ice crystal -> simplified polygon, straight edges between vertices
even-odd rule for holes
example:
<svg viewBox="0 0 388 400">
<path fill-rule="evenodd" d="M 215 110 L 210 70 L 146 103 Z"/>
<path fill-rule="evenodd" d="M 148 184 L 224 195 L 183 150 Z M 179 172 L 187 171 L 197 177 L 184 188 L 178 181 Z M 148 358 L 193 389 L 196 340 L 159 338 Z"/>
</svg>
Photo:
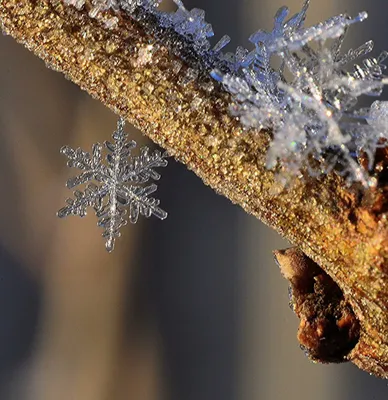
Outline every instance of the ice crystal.
<svg viewBox="0 0 388 400">
<path fill-rule="evenodd" d="M 210 49 L 210 45 L 208 38 L 212 37 L 214 34 L 212 27 L 205 19 L 205 11 L 195 8 L 191 10 L 187 10 L 184 6 L 181 0 L 173 0 L 178 8 L 176 12 L 172 13 L 164 13 L 162 21 L 163 25 L 166 26 L 171 27 L 178 33 L 189 38 L 194 43 L 196 47 L 206 51 Z"/>
<path fill-rule="evenodd" d="M 198 9 L 187 10 L 181 0 L 174 0 L 178 10 L 171 13 L 158 11 L 160 0 L 92 0 L 89 15 L 96 17 L 103 11 L 124 12 L 143 23 L 147 24 L 149 13 L 160 27 L 169 28 L 166 32 L 172 31 L 185 40 L 174 47 L 174 40 L 167 41 L 173 52 L 178 53 L 188 46 L 196 51 L 196 57 L 216 81 L 221 82 L 226 90 L 232 94 L 231 114 L 239 118 L 244 127 L 269 130 L 273 137 L 267 156 L 267 167 L 277 170 L 279 178 L 286 184 L 293 176 L 299 176 L 306 170 L 314 176 L 334 170 L 345 176 L 349 182 L 359 182 L 367 188 L 370 182 L 368 172 L 356 161 L 359 154 L 367 154 L 371 169 L 376 148 L 387 142 L 387 103 L 379 101 L 366 108 L 359 108 L 360 98 L 364 96 L 380 96 L 388 78 L 384 76 L 386 52 L 375 58 L 365 58 L 373 49 L 373 41 L 368 41 L 357 49 L 342 53 L 343 42 L 349 26 L 364 20 L 368 16 L 364 11 L 354 18 L 344 14 L 336 16 L 310 27 L 304 26 L 310 0 L 305 0 L 300 11 L 289 18 L 288 7 L 281 7 L 275 15 L 272 31 L 257 30 L 249 39 L 255 48 L 251 51 L 239 46 L 235 53 L 223 52 L 230 39 L 226 34 L 213 48 L 208 39 L 213 36 L 212 26 L 205 20 L 205 12 Z M 199 76 L 199 64 L 191 66 L 178 82 L 184 86 Z M 63 0 L 79 9 L 84 6 L 85 0 Z M 279 68 L 273 68 L 275 57 L 280 58 Z M 152 55 L 143 50 L 144 54 L 138 63 Z M 112 25 L 109 19 L 105 25 Z M 158 34 L 159 41 L 164 38 Z"/>
<path fill-rule="evenodd" d="M 249 38 L 256 48 L 246 55 L 236 73 L 222 73 L 216 69 L 211 74 L 234 96 L 231 112 L 240 119 L 244 127 L 270 130 L 274 135 L 268 152 L 267 167 L 278 169 L 285 185 L 292 176 L 299 176 L 305 168 L 314 176 L 334 170 L 342 175 L 350 182 L 359 182 L 367 188 L 369 184 L 368 173 L 357 161 L 358 154 L 367 152 L 371 168 L 376 148 L 387 135 L 386 120 L 386 103 L 373 103 L 371 107 L 361 109 L 358 105 L 361 96 L 379 96 L 388 80 L 383 74 L 385 67 L 382 62 L 388 57 L 384 51 L 378 58 L 364 59 L 361 65 L 355 65 L 352 70 L 346 67 L 353 61 L 366 55 L 373 50 L 373 42 L 369 42 L 341 56 L 341 49 L 348 26 L 366 19 L 366 13 L 360 13 L 355 19 L 343 14 L 308 28 L 303 27 L 310 0 L 306 0 L 301 11 L 287 20 L 288 10 L 285 6 L 276 13 L 273 31 L 269 32 L 259 30 Z M 272 67 L 274 56 L 280 57 L 280 67 L 276 69 Z"/>
<path fill-rule="evenodd" d="M 85 4 L 85 0 L 64 0 L 64 2 L 66 5 L 70 5 L 75 7 L 80 10 Z"/>
<path fill-rule="evenodd" d="M 177 33 L 188 39 L 197 50 L 198 52 L 203 54 L 210 49 L 211 46 L 208 39 L 214 35 L 212 27 L 205 19 L 205 12 L 197 8 L 190 10 L 186 8 L 181 0 L 173 0 L 177 7 L 176 12 L 162 12 L 157 9 L 162 0 L 91 0 L 91 6 L 89 10 L 89 16 L 95 18 L 104 11 L 110 10 L 116 12 L 122 10 L 133 17 L 138 19 L 145 16 L 145 12 L 151 14 L 159 21 L 160 26 L 172 28 Z M 86 5 L 86 0 L 63 0 L 65 4 L 74 6 L 78 9 L 82 9 Z M 214 48 L 213 52 L 218 52 L 231 40 L 226 34 Z M 108 21 L 108 28 L 112 25 L 112 21 Z"/>
<path fill-rule="evenodd" d="M 167 217 L 167 213 L 159 207 L 160 201 L 150 196 L 158 188 L 155 184 L 145 185 L 150 180 L 159 180 L 160 176 L 153 168 L 167 166 L 166 156 L 156 149 L 153 153 L 146 147 L 142 148 L 139 156 L 132 156 L 131 152 L 136 146 L 136 142 L 127 140 L 127 135 L 124 131 L 124 120 L 120 119 L 113 135 L 114 143 L 106 141 L 103 146 L 97 143 L 93 145 L 91 153 L 65 146 L 61 149 L 61 153 L 68 157 L 67 166 L 77 168 L 82 171 L 79 175 L 69 179 L 66 184 L 69 189 L 87 183 L 85 191 L 76 190 L 74 194 L 75 198 L 66 200 L 66 206 L 58 211 L 58 216 L 62 218 L 71 215 L 86 216 L 88 206 L 93 208 L 98 218 L 98 225 L 104 229 L 103 236 L 106 240 L 106 249 L 110 252 L 114 249 L 115 238 L 120 236 L 120 228 L 127 224 L 126 214 L 129 207 L 129 219 L 131 223 L 136 223 L 140 214 L 146 217 L 153 215 L 163 220 Z M 104 146 L 107 150 L 106 163 L 103 162 L 102 152 Z"/>
</svg>

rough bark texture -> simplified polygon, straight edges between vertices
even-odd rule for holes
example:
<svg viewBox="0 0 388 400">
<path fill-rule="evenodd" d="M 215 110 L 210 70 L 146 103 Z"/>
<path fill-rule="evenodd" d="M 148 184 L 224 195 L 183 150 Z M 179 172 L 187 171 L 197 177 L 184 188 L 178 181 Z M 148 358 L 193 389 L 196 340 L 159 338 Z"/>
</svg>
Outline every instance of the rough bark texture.
<svg viewBox="0 0 388 400">
<path fill-rule="evenodd" d="M 78 11 L 56 0 L 2 0 L 0 6 L 0 19 L 3 29 L 45 61 L 49 67 L 60 71 L 86 91 L 132 123 L 191 169 L 215 190 L 274 228 L 298 247 L 321 267 L 337 284 L 361 326 L 358 343 L 346 357 L 363 369 L 381 377 L 388 377 L 388 227 L 384 177 L 386 162 L 383 154 L 376 168 L 376 176 L 380 182 L 378 188 L 368 192 L 346 187 L 340 177 L 333 175 L 314 180 L 306 179 L 298 180 L 290 190 L 274 191 L 274 175 L 263 166 L 270 137 L 266 132 L 243 133 L 239 123 L 228 115 L 229 95 L 210 80 L 206 64 L 196 57 L 182 38 L 166 30 L 156 29 L 152 36 L 152 18 L 141 24 L 121 15 L 117 27 L 109 30 L 104 27 L 104 17 L 91 20 L 85 10 Z M 190 68 L 198 72 L 198 78 L 187 84 L 187 73 Z"/>
</svg>

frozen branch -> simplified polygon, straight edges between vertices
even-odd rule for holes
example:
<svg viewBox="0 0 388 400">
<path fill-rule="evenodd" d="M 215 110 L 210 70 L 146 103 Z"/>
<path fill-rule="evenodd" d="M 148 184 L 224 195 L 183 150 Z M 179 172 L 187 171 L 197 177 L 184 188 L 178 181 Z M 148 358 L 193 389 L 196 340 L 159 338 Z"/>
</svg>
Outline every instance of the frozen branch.
<svg viewBox="0 0 388 400">
<path fill-rule="evenodd" d="M 378 183 L 373 189 L 361 190 L 354 185 L 347 187 L 343 178 L 333 173 L 317 179 L 298 179 L 288 190 L 277 190 L 274 172 L 266 169 L 266 158 L 271 135 L 270 131 L 244 133 L 238 119 L 231 117 L 228 111 L 231 96 L 209 76 L 213 66 L 201 56 L 199 49 L 170 27 L 159 26 L 151 14 L 136 21 L 126 14 L 109 10 L 97 18 L 90 17 L 87 9 L 67 6 L 58 0 L 2 0 L 0 4 L 0 19 L 3 30 L 44 60 L 49 67 L 62 72 L 71 80 L 138 128 L 192 170 L 215 190 L 263 221 L 288 239 L 319 265 L 337 284 L 360 325 L 359 340 L 345 357 L 362 368 L 379 376 L 388 377 L 388 232 L 386 189 L 387 156 L 383 149 L 375 161 L 375 177 Z"/>
</svg>

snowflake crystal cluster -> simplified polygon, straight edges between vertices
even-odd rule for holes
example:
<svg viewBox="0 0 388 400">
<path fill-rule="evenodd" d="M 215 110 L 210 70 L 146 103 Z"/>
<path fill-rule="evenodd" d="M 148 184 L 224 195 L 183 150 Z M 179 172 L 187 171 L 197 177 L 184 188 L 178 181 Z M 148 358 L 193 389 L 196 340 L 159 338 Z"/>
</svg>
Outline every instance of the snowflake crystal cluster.
<svg viewBox="0 0 388 400">
<path fill-rule="evenodd" d="M 98 225 L 104 229 L 102 236 L 106 239 L 106 249 L 110 252 L 114 249 L 115 238 L 120 236 L 120 228 L 127 224 L 126 214 L 129 208 L 129 220 L 133 223 L 137 222 L 139 215 L 147 217 L 154 215 L 162 220 L 167 217 L 167 213 L 159 207 L 160 201 L 149 196 L 157 190 L 156 184 L 144 185 L 150 180 L 159 180 L 160 176 L 153 168 L 163 167 L 167 165 L 166 155 L 157 150 L 152 153 L 147 147 L 142 148 L 139 156 L 131 157 L 131 151 L 137 146 L 134 141 L 127 142 L 127 135 L 124 131 L 124 120 L 120 119 L 113 135 L 114 143 L 106 141 L 104 145 L 107 151 L 106 163 L 103 162 L 102 154 L 103 146 L 98 143 L 93 146 L 91 154 L 79 148 L 75 150 L 67 146 L 62 147 L 61 151 L 69 160 L 67 166 L 77 168 L 82 171 L 78 176 L 71 178 L 67 181 L 67 187 L 72 188 L 87 183 L 84 191 L 76 190 L 74 194 L 75 198 L 66 200 L 66 206 L 58 211 L 58 216 L 62 218 L 71 215 L 85 216 L 88 207 L 92 207 L 98 218 Z"/>
<path fill-rule="evenodd" d="M 259 30 L 249 38 L 255 49 L 245 56 L 237 73 L 222 73 L 216 70 L 211 73 L 235 97 L 230 109 L 232 114 L 238 117 L 246 128 L 265 129 L 271 131 L 273 135 L 267 158 L 267 168 L 278 168 L 284 185 L 293 176 L 299 176 L 304 168 L 313 176 L 328 173 L 333 169 L 351 182 L 359 182 L 365 187 L 373 186 L 376 182 L 358 162 L 357 158 L 366 153 L 371 169 L 376 148 L 383 145 L 388 137 L 387 124 L 388 102 L 376 101 L 368 108 L 360 108 L 359 101 L 362 96 L 379 97 L 388 81 L 383 74 L 386 67 L 382 64 L 388 55 L 385 51 L 376 58 L 365 58 L 360 65 L 346 68 L 356 60 L 365 56 L 373 50 L 373 42 L 369 41 L 358 48 L 341 55 L 341 48 L 349 26 L 362 21 L 368 16 L 361 12 L 355 19 L 343 14 L 309 28 L 303 27 L 310 0 L 306 0 L 301 11 L 287 20 L 289 10 L 284 6 L 276 13 L 273 31 L 269 32 Z M 274 70 L 272 63 L 274 57 L 280 57 L 280 67 Z"/>
<path fill-rule="evenodd" d="M 375 58 L 366 56 L 373 50 L 373 42 L 369 41 L 358 48 L 342 54 L 341 50 L 345 36 L 350 25 L 363 21 L 368 15 L 364 12 L 353 18 L 347 15 L 338 15 L 306 29 L 304 25 L 310 0 L 305 0 L 300 12 L 288 19 L 288 7 L 281 7 L 275 16 L 273 29 L 270 33 L 259 29 L 249 39 L 254 47 L 251 51 L 239 46 L 235 53 L 221 51 L 231 40 L 226 34 L 212 49 L 208 39 L 214 35 L 211 25 L 205 21 L 204 11 L 199 9 L 187 10 L 181 0 L 174 0 L 178 10 L 171 13 L 159 11 L 158 6 L 162 0 L 92 0 L 89 14 L 94 18 L 101 11 L 125 12 L 135 18 L 151 13 L 159 22 L 160 26 L 172 28 L 188 42 L 202 59 L 212 77 L 223 85 L 226 90 L 232 94 L 233 101 L 229 111 L 239 119 L 246 129 L 269 129 L 273 138 L 268 152 L 267 167 L 275 170 L 285 185 L 293 176 L 299 176 L 306 170 L 314 177 L 334 170 L 351 182 L 360 182 L 365 188 L 376 184 L 375 180 L 370 178 L 368 171 L 361 167 L 357 159 L 361 155 L 367 155 L 370 170 L 373 166 L 375 150 L 380 146 L 384 146 L 387 139 L 388 102 L 377 100 L 368 107 L 359 107 L 360 97 L 379 97 L 388 79 L 384 76 L 386 52 Z M 82 8 L 86 0 L 63 0 L 68 4 Z M 280 58 L 279 68 L 273 68 L 273 58 Z"/>
</svg>

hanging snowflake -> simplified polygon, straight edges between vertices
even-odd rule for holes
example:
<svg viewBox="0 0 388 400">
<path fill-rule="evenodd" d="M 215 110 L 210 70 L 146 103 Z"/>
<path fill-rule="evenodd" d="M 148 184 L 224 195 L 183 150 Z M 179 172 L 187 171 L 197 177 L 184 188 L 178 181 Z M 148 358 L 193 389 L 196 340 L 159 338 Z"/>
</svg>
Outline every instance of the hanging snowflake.
<svg viewBox="0 0 388 400">
<path fill-rule="evenodd" d="M 126 142 L 128 136 L 124 131 L 125 120 L 120 118 L 117 125 L 117 129 L 113 135 L 114 143 L 106 141 L 104 145 L 108 152 L 105 164 L 102 158 L 102 145 L 98 143 L 92 146 L 92 153 L 86 152 L 79 148 L 75 150 L 67 146 L 61 148 L 61 153 L 68 157 L 67 165 L 82 170 L 79 175 L 68 180 L 66 185 L 69 189 L 89 182 L 84 191 L 76 190 L 74 194 L 75 198 L 66 200 L 66 206 L 59 210 L 57 215 L 62 218 L 72 215 L 85 216 L 88 207 L 92 207 L 98 218 L 98 225 L 104 229 L 102 236 L 106 239 L 106 249 L 110 252 L 114 249 L 115 238 L 120 236 L 120 228 L 127 224 L 126 214 L 129 207 L 129 219 L 131 223 L 136 223 L 140 214 L 149 218 L 152 214 L 162 220 L 167 217 L 167 213 L 159 207 L 160 201 L 148 196 L 157 190 L 157 184 L 145 185 L 150 179 L 159 180 L 160 176 L 153 168 L 167 166 L 166 154 L 156 150 L 152 153 L 147 147 L 142 148 L 140 156 L 135 157 L 131 156 L 131 150 L 137 146 L 135 141 Z"/>
</svg>

